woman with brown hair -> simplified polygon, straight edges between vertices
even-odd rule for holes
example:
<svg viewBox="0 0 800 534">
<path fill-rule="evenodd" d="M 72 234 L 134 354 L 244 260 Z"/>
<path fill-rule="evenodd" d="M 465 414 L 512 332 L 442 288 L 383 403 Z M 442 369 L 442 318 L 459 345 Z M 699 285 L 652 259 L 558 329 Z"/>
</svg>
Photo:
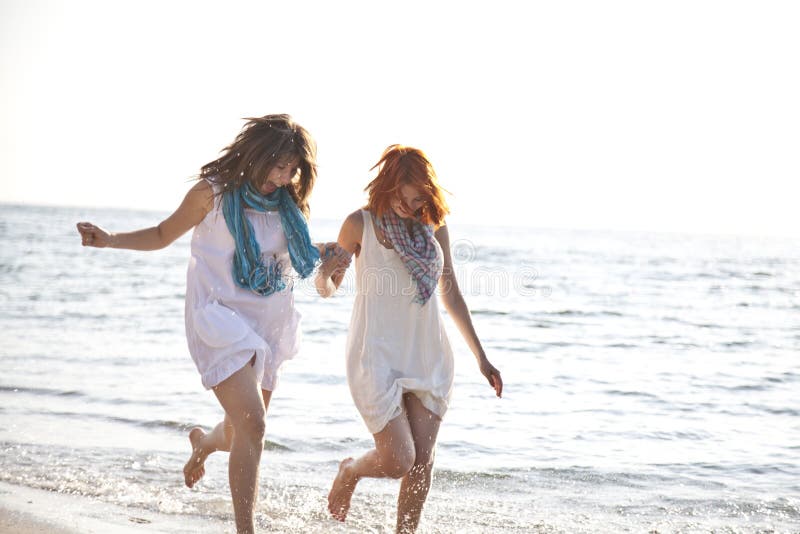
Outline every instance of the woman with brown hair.
<svg viewBox="0 0 800 534">
<path fill-rule="evenodd" d="M 350 214 L 344 222 L 338 238 L 339 246 L 356 257 L 356 294 L 346 348 L 348 382 L 353 399 L 375 442 L 375 448 L 355 459 L 349 458 L 342 461 L 328 497 L 329 512 L 339 521 L 345 520 L 357 482 L 364 477 L 388 477 L 402 479 L 397 508 L 397 532 L 412 532 L 416 530 L 430 486 L 437 433 L 449 401 L 453 379 L 453 356 L 434 293 L 438 285 L 444 305 L 475 356 L 480 370 L 499 397 L 503 393 L 500 372 L 489 362 L 473 327 L 470 314 L 457 284 L 449 248 L 449 233 L 444 219 L 448 209 L 431 163 L 421 150 L 393 144 L 387 148 L 374 168 L 378 168 L 378 175 L 367 187 L 369 198 L 367 206 Z M 332 263 L 319 269 L 315 285 L 322 296 L 331 296 L 341 284 L 347 266 Z"/>
<path fill-rule="evenodd" d="M 265 418 L 281 362 L 292 358 L 298 351 L 299 315 L 295 309 L 292 288 L 293 272 L 304 279 L 314 271 L 322 252 L 328 252 L 326 262 L 341 266 L 349 262 L 348 255 L 334 244 L 312 244 L 307 225 L 308 199 L 316 179 L 315 144 L 307 131 L 284 114 L 249 119 L 232 144 L 215 160 L 203 166 L 197 183 L 191 188 L 176 211 L 156 226 L 128 233 L 111 233 L 86 221 L 76 224 L 84 246 L 147 250 L 163 249 L 192 228 L 191 255 L 187 275 L 185 318 L 188 347 L 206 389 L 212 389 L 226 415 L 209 434 L 198 427 L 188 433 L 193 453 L 184 468 L 185 485 L 192 487 L 204 474 L 204 461 L 214 451 L 230 451 L 229 476 L 237 533 L 254 533 L 253 516 L 258 487 L 259 466 L 265 431 Z"/>
</svg>

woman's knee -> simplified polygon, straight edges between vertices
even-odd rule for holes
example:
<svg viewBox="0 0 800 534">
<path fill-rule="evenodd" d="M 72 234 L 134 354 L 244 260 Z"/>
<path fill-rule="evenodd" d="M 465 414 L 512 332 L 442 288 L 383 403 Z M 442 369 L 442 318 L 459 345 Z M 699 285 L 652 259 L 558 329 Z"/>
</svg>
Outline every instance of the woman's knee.
<svg viewBox="0 0 800 534">
<path fill-rule="evenodd" d="M 255 441 L 263 441 L 265 434 L 266 427 L 265 418 L 266 413 L 263 410 L 252 413 L 247 413 L 235 418 L 230 418 L 234 429 L 235 436 Z"/>
<path fill-rule="evenodd" d="M 415 464 L 415 452 L 413 447 L 397 447 L 399 448 L 384 452 L 381 456 L 381 463 L 386 476 L 397 479 L 402 478 L 411 471 Z"/>
<path fill-rule="evenodd" d="M 415 458 L 414 469 L 432 469 L 434 463 L 435 449 L 427 446 L 423 447 L 417 446 L 415 450 Z"/>
<path fill-rule="evenodd" d="M 426 478 L 430 477 L 433 471 L 433 462 L 432 458 L 430 459 L 421 461 L 418 459 L 409 471 L 408 474 L 414 478 L 418 478 L 422 477 Z"/>
</svg>

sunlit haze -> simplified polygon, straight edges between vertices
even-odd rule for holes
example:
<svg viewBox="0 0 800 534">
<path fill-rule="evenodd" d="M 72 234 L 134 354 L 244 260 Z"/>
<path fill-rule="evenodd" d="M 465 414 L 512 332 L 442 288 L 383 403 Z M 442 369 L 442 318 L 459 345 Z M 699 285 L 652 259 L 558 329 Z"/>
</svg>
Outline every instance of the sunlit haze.
<svg viewBox="0 0 800 534">
<path fill-rule="evenodd" d="M 247 117 L 286 112 L 311 131 L 319 146 L 319 180 L 311 201 L 313 216 L 340 219 L 362 204 L 369 171 L 387 144 L 417 145 L 428 153 L 444 186 L 452 193 L 453 221 L 555 228 L 630 229 L 701 233 L 800 235 L 797 212 L 800 133 L 800 5 L 793 2 L 682 1 L 672 2 L 206 2 L 2 0 L 0 8 L 2 112 L 0 202 L 171 210 L 178 206 L 193 175 L 235 137 Z"/>
</svg>

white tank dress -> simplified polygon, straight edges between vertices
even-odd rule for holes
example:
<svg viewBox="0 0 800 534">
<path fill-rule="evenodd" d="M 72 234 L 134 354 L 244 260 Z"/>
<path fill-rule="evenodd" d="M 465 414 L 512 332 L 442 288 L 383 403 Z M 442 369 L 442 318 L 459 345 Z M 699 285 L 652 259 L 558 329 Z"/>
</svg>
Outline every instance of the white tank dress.
<svg viewBox="0 0 800 534">
<path fill-rule="evenodd" d="M 259 295 L 234 283 L 232 272 L 235 243 L 225 221 L 221 206 L 221 196 L 216 196 L 213 208 L 195 228 L 191 240 L 191 256 L 187 272 L 185 320 L 188 347 L 206 388 L 212 388 L 246 365 L 255 354 L 254 368 L 264 389 L 272 391 L 277 386 L 278 370 L 282 362 L 292 358 L 298 352 L 300 341 L 300 315 L 295 309 L 291 280 L 283 291 L 266 296 Z M 285 274 L 293 273 L 288 252 L 288 247 L 278 211 L 261 212 L 245 208 L 245 216 L 250 220 L 263 257 L 271 257 L 282 263 Z"/>
<path fill-rule="evenodd" d="M 423 306 L 413 301 L 416 290 L 416 284 L 396 251 L 385 247 L 378 242 L 370 213 L 362 209 L 363 229 L 360 252 L 355 261 L 356 273 L 356 293 L 346 346 L 347 377 L 352 397 L 370 433 L 379 433 L 390 420 L 400 415 L 403 393 L 410 392 L 417 396 L 426 408 L 441 418 L 447 410 L 453 383 L 453 355 L 440 312 L 438 299 L 435 293 Z M 441 248 L 436 241 L 437 253 L 442 256 Z"/>
</svg>

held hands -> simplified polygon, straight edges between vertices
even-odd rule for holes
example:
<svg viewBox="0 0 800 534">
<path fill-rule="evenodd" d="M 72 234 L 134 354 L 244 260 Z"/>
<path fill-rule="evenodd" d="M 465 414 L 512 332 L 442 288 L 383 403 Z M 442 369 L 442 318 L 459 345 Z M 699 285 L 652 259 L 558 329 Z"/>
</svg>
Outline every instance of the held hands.
<svg viewBox="0 0 800 534">
<path fill-rule="evenodd" d="M 322 263 L 318 270 L 315 280 L 315 285 L 318 293 L 325 298 L 332 296 L 336 291 L 343 278 L 345 272 L 351 263 L 352 255 L 335 242 L 330 242 L 319 246 L 322 259 Z"/>
<path fill-rule="evenodd" d="M 113 242 L 112 234 L 103 229 L 88 222 L 80 222 L 76 224 L 78 232 L 81 236 L 83 246 L 88 246 L 102 248 L 112 246 Z"/>
<path fill-rule="evenodd" d="M 330 242 L 321 245 L 321 253 L 322 263 L 319 269 L 320 273 L 326 278 L 330 277 L 335 273 L 339 271 L 344 272 L 350 266 L 352 255 L 343 248 L 337 242 Z"/>
<path fill-rule="evenodd" d="M 500 373 L 488 360 L 484 355 L 479 361 L 480 372 L 485 376 L 491 386 L 493 387 L 498 398 L 502 397 L 503 382 Z"/>
</svg>

